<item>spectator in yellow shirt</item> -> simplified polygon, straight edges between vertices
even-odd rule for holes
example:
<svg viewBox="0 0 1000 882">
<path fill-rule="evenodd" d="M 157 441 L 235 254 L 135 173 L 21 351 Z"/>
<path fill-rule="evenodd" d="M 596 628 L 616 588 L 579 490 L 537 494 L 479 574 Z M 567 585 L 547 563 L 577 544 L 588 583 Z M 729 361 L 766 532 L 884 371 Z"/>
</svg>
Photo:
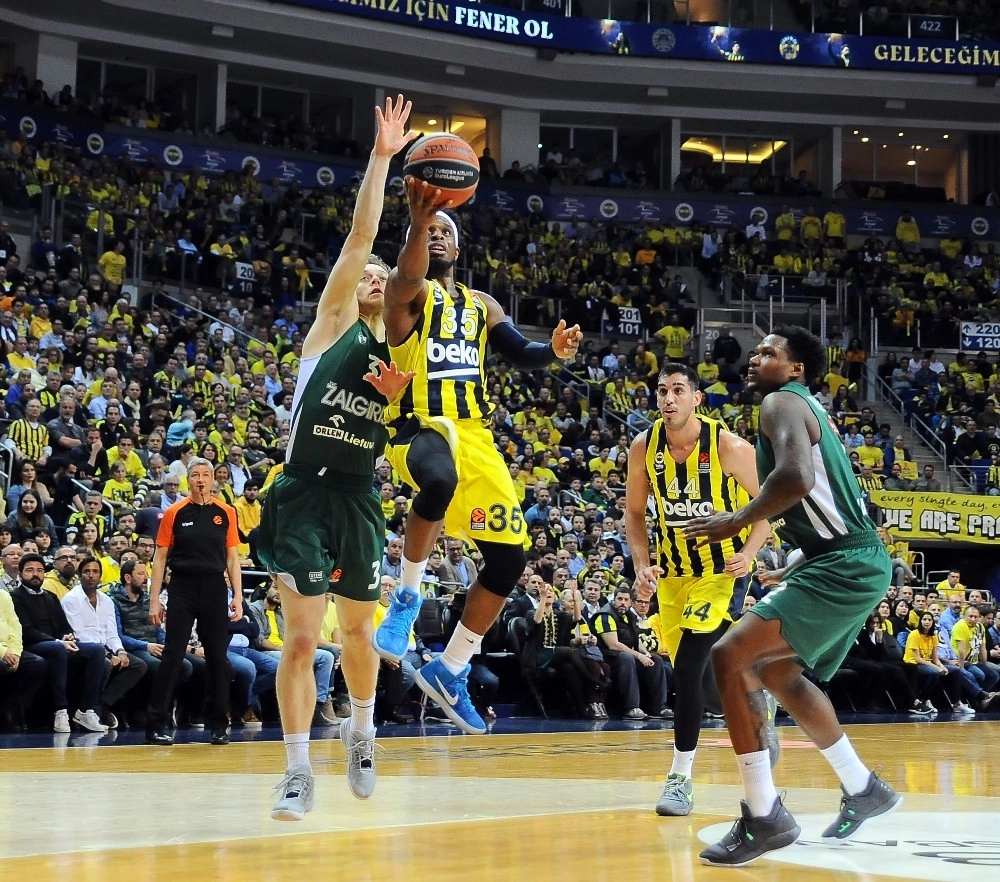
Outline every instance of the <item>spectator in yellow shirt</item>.
<svg viewBox="0 0 1000 882">
<path fill-rule="evenodd" d="M 599 452 L 599 456 L 591 459 L 588 464 L 588 468 L 591 474 L 597 473 L 606 479 L 609 473 L 613 470 L 617 470 L 616 463 L 610 459 L 610 448 L 606 447 L 602 447 Z"/>
<path fill-rule="evenodd" d="M 15 340 L 13 350 L 8 353 L 6 359 L 10 372 L 14 374 L 24 371 L 30 371 L 35 368 L 36 359 L 27 352 L 27 340 L 22 336 L 18 336 Z"/>
<path fill-rule="evenodd" d="M 634 368 L 630 370 L 628 377 L 625 381 L 625 387 L 632 399 L 635 400 L 644 395 L 651 398 L 649 386 L 641 377 L 638 370 Z"/>
<path fill-rule="evenodd" d="M 646 379 L 656 376 L 659 368 L 658 360 L 655 354 L 649 351 L 645 344 L 641 342 L 636 345 L 631 359 L 640 377 Z"/>
<path fill-rule="evenodd" d="M 856 448 L 860 461 L 863 465 L 870 466 L 875 472 L 881 472 L 884 467 L 884 453 L 882 449 L 875 444 L 875 438 L 874 434 L 869 432 L 864 435 L 864 441 L 862 445 Z"/>
<path fill-rule="evenodd" d="M 712 350 L 706 350 L 701 361 L 696 368 L 697 373 L 703 389 L 708 386 L 712 385 L 719 377 L 719 365 L 715 363 Z"/>
<path fill-rule="evenodd" d="M 774 257 L 773 263 L 776 271 L 782 275 L 786 275 L 793 272 L 795 261 L 795 257 L 791 254 L 790 250 L 787 246 L 782 248 L 781 252 Z"/>
<path fill-rule="evenodd" d="M 110 469 L 119 461 L 124 463 L 127 476 L 132 482 L 137 482 L 146 476 L 146 470 L 139 456 L 134 449 L 134 440 L 129 436 L 123 436 L 116 446 L 107 451 L 108 464 Z"/>
<path fill-rule="evenodd" d="M 133 485 L 128 479 L 126 473 L 126 464 L 119 459 L 111 467 L 111 477 L 104 485 L 101 491 L 102 495 L 113 506 L 116 516 L 124 510 L 133 508 L 135 493 Z"/>
<path fill-rule="evenodd" d="M 807 209 L 800 226 L 801 237 L 803 244 L 818 243 L 821 238 L 822 232 L 822 222 L 815 212 L 811 205 Z"/>
<path fill-rule="evenodd" d="M 102 276 L 113 293 L 117 292 L 124 282 L 126 267 L 126 260 L 124 256 L 125 242 L 121 240 L 116 240 L 112 249 L 102 254 L 98 261 L 98 267 Z"/>
<path fill-rule="evenodd" d="M 52 323 L 49 318 L 49 308 L 48 304 L 43 302 L 36 307 L 34 314 L 30 322 L 29 331 L 32 336 L 39 340 L 48 334 L 52 332 Z"/>
<path fill-rule="evenodd" d="M 932 265 L 930 270 L 925 274 L 923 282 L 925 287 L 931 289 L 948 289 L 950 281 L 948 275 L 943 270 L 940 261 L 935 261 Z"/>
<path fill-rule="evenodd" d="M 896 226 L 895 237 L 904 252 L 911 256 L 920 252 L 920 233 L 918 225 L 914 220 L 910 211 L 904 211 L 898 221 Z"/>
<path fill-rule="evenodd" d="M 939 244 L 939 251 L 950 263 L 956 260 L 961 253 L 963 245 L 962 240 L 953 233 L 949 233 Z"/>
<path fill-rule="evenodd" d="M 691 333 L 680 325 L 679 316 L 675 313 L 670 316 L 669 324 L 657 331 L 655 336 L 664 341 L 666 354 L 672 361 L 683 362 L 691 339 Z"/>
<path fill-rule="evenodd" d="M 775 219 L 774 225 L 775 235 L 776 239 L 780 242 L 791 242 L 795 240 L 795 236 L 797 225 L 794 215 L 790 210 L 788 205 L 782 205 L 781 212 Z"/>
<path fill-rule="evenodd" d="M 846 218 L 840 211 L 837 203 L 833 201 L 823 218 L 823 227 L 824 239 L 826 243 L 839 248 L 844 247 L 846 234 Z"/>
</svg>

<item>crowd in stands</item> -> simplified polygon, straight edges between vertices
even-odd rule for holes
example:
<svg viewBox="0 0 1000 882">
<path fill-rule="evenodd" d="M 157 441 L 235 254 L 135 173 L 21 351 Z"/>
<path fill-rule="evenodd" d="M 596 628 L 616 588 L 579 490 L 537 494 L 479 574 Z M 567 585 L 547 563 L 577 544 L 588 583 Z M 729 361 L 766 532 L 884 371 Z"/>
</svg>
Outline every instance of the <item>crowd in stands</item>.
<svg viewBox="0 0 1000 882">
<path fill-rule="evenodd" d="M 42 80 L 31 82 L 20 67 L 5 75 L 0 83 L 0 101 L 15 102 L 83 120 L 98 120 L 107 124 L 194 136 L 191 121 L 171 111 L 168 96 L 161 101 L 147 101 L 142 98 L 128 99 L 108 88 L 99 94 L 77 95 L 69 84 L 50 94 Z M 517 161 L 501 173 L 486 147 L 481 160 L 481 176 L 531 184 L 658 189 L 658 180 L 651 180 L 642 161 L 622 157 L 616 161 L 608 155 L 581 158 L 574 150 L 552 146 L 537 163 L 523 166 Z M 236 102 L 227 106 L 225 123 L 217 130 L 205 125 L 197 134 L 203 138 L 226 140 L 275 148 L 356 159 L 366 153 L 367 147 L 359 143 L 352 132 L 332 133 L 323 124 L 308 122 L 295 113 L 256 116 L 241 109 Z"/>
<path fill-rule="evenodd" d="M 191 121 L 175 110 L 168 92 L 150 102 L 143 98 L 127 98 L 110 88 L 90 94 L 75 94 L 71 85 L 64 85 L 58 92 L 49 92 L 42 80 L 30 81 L 22 68 L 16 68 L 4 75 L 0 88 L 0 101 L 16 102 L 81 119 L 99 120 L 107 124 L 190 135 L 195 134 Z M 359 157 L 359 146 L 350 133 L 339 134 L 328 132 L 323 124 L 311 124 L 293 112 L 279 115 L 250 116 L 233 103 L 227 109 L 225 124 L 218 131 L 207 125 L 198 134 L 203 137 L 217 138 L 294 150 L 350 157 Z"/>
<path fill-rule="evenodd" d="M 992 495 L 1000 495 L 1000 413 L 1000 363 L 987 352 L 969 353 L 959 351 L 947 365 L 936 356 L 934 351 L 916 348 L 909 357 L 889 353 L 877 370 L 878 375 L 904 402 L 910 419 L 920 421 L 940 439 L 946 451 L 948 461 L 977 491 Z"/>
<path fill-rule="evenodd" d="M 50 702 L 57 725 L 104 726 L 141 715 L 141 696 L 162 639 L 129 604 L 140 603 L 159 515 L 186 491 L 184 463 L 197 454 L 216 464 L 217 493 L 238 510 L 246 566 L 254 569 L 253 539 L 261 498 L 283 458 L 303 336 L 310 325 L 296 305 L 336 253 L 349 224 L 356 185 L 309 191 L 243 174 L 215 177 L 74 154 L 58 144 L 35 147 L 19 140 L 0 143 L 0 159 L 66 194 L 62 243 L 47 226 L 23 253 L 0 220 L 0 338 L 6 369 L 5 442 L 13 461 L 0 540 L 4 586 L 14 597 L 37 596 L 20 565 L 44 568 L 40 589 L 61 598 L 93 588 L 79 570 L 98 564 L 97 584 L 116 606 L 116 633 L 107 635 L 113 655 L 70 679 L 71 696 L 18 696 L 13 711 Z M 926 255 L 919 247 L 850 250 L 836 205 L 798 220 L 786 210 L 770 225 L 725 228 L 590 219 L 549 226 L 540 217 L 504 215 L 481 204 L 459 212 L 471 283 L 521 305 L 523 319 L 554 325 L 557 311 L 591 331 L 623 306 L 639 306 L 651 336 L 650 344 L 588 341 L 574 362 L 535 376 L 497 362 L 489 373 L 495 437 L 522 497 L 530 566 L 488 645 L 508 652 L 517 645 L 526 684 L 560 687 L 566 709 L 588 717 L 669 715 L 670 667 L 653 611 L 629 596 L 631 565 L 622 519 L 629 439 L 655 420 L 654 381 L 663 360 L 687 362 L 698 371 L 707 396 L 701 412 L 721 418 L 739 435 L 753 441 L 758 404 L 741 387 L 746 354 L 726 329 L 706 352 L 696 350 L 692 332 L 697 306 L 675 264 L 696 262 L 711 280 L 752 270 L 754 260 L 801 271 L 806 261 L 873 292 L 933 292 L 995 283 L 996 255 L 969 242 Z M 379 715 L 383 722 L 408 718 L 413 672 L 454 621 L 477 565 L 474 551 L 449 540 L 430 564 L 427 589 L 444 598 L 433 603 L 405 667 L 384 670 Z M 273 654 L 280 651 L 280 600 L 264 579 L 242 622 L 234 624 L 234 724 L 253 723 L 273 709 Z M 859 475 L 913 462 L 888 427 L 852 402 L 868 355 L 855 339 L 843 350 L 834 336 L 824 396 L 858 454 Z M 372 480 L 383 500 L 389 533 L 382 574 L 391 592 L 411 490 L 384 467 Z M 41 626 L 24 631 L 24 645 L 62 644 L 19 675 L 81 665 L 85 657 L 65 646 L 67 628 L 50 607 Z M 336 716 L 338 638 L 331 620 L 315 665 L 319 697 L 315 721 L 324 725 Z M 377 247 L 392 261 L 408 219 L 400 193 L 388 193 Z M 140 308 L 122 294 L 135 260 L 124 238 L 138 240 L 156 299 Z M 487 715 L 499 688 L 495 662 L 484 655 L 473 671 L 473 696 Z M 181 719 L 198 720 L 201 675 L 195 635 Z M 164 279 L 179 279 L 182 266 L 190 284 L 185 301 L 159 299 Z M 940 260 L 946 281 L 926 283 L 916 268 Z M 630 645 L 651 663 L 624 667 L 617 645 Z M 19 599 L 0 627 L 0 643 L 12 633 L 9 616 L 27 608 Z M 255 280 L 233 278 L 238 259 L 254 266 Z M 119 691 L 99 685 L 109 664 Z M 881 464 L 866 462 L 872 445 L 882 452 Z M 93 251 L 103 222 L 103 253 Z M 316 215 L 299 239 L 305 214 Z"/>
<path fill-rule="evenodd" d="M 785 204 L 769 229 L 755 219 L 742 230 L 735 225 L 725 232 L 711 226 L 703 233 L 690 225 L 695 244 L 700 234 L 702 267 L 714 286 L 720 272 L 728 273 L 737 295 L 765 300 L 785 276 L 791 283 L 784 286 L 785 293 L 823 292 L 835 285 L 843 285 L 850 315 L 860 304 L 866 313 L 872 308 L 879 323 L 881 343 L 892 346 L 911 346 L 918 341 L 941 341 L 942 346 L 952 347 L 957 339 L 960 321 L 996 321 L 1000 314 L 1000 258 L 993 243 L 985 244 L 950 233 L 928 248 L 912 213 L 903 209 L 890 236 L 870 235 L 857 247 L 848 240 L 846 218 L 835 201 L 819 212 L 809 205 L 800 218 Z"/>
<path fill-rule="evenodd" d="M 954 568 L 941 583 L 914 591 L 909 581 L 893 583 L 871 614 L 829 687 L 836 692 L 839 683 L 846 686 L 845 697 L 852 708 L 863 714 L 905 710 L 919 717 L 940 712 L 967 715 L 995 712 L 1000 706 L 1000 626 L 995 620 L 996 604 L 985 592 L 962 585 L 960 572 Z M 891 538 L 883 532 L 883 540 L 892 548 Z"/>
</svg>

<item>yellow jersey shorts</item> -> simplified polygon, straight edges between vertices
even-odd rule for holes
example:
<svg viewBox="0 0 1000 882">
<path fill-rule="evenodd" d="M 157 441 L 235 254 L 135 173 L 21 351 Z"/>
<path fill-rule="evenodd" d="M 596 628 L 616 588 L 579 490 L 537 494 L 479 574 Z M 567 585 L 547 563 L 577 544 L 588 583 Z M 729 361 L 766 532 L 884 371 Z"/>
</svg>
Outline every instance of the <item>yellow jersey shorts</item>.
<svg viewBox="0 0 1000 882">
<path fill-rule="evenodd" d="M 456 467 L 458 482 L 454 496 L 445 516 L 445 535 L 472 542 L 483 541 L 520 546 L 524 541 L 526 526 L 508 466 L 494 446 L 492 433 L 478 420 L 453 420 L 446 417 L 415 415 L 411 418 L 419 421 L 419 431 L 433 430 L 443 436 L 449 445 Z M 391 425 L 386 457 L 403 481 L 419 489 L 407 464 L 410 443 L 415 435 L 415 427 L 408 419 L 396 433 Z"/>
<path fill-rule="evenodd" d="M 724 574 L 711 575 L 661 578 L 658 583 L 657 596 L 663 639 L 671 659 L 675 659 L 682 631 L 686 630 L 707 633 L 714 631 L 725 621 L 731 621 L 729 608 L 735 585 L 733 577 Z"/>
</svg>

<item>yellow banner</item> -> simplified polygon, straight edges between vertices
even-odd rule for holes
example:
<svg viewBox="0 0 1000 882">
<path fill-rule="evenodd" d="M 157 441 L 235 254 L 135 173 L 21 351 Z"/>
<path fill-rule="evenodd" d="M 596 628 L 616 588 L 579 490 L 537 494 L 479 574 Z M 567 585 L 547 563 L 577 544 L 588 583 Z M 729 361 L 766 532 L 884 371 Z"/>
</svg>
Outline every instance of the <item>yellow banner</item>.
<svg viewBox="0 0 1000 882">
<path fill-rule="evenodd" d="M 949 539 L 989 544 L 1000 537 L 1000 497 L 982 496 L 939 492 L 876 491 L 870 494 L 870 501 L 880 507 L 884 512 L 883 524 L 895 538 L 904 540 L 917 539 Z"/>
</svg>

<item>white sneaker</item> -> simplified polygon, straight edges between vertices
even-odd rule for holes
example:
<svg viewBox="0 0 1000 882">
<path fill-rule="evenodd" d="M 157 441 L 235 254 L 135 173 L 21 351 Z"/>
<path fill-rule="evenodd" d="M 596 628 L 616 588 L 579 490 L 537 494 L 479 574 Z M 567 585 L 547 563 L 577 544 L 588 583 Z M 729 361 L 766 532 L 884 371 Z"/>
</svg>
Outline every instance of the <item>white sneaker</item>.
<svg viewBox="0 0 1000 882">
<path fill-rule="evenodd" d="M 82 728 L 92 732 L 108 732 L 108 727 L 102 724 L 98 716 L 94 710 L 89 709 L 85 711 L 77 710 L 73 716 L 73 722 Z"/>
<path fill-rule="evenodd" d="M 963 701 L 959 700 L 954 706 L 953 709 L 955 713 L 959 713 L 965 715 L 971 715 L 976 712 L 967 704 Z"/>
<path fill-rule="evenodd" d="M 71 728 L 67 709 L 56 710 L 54 717 L 53 731 L 56 733 L 67 734 L 71 732 Z"/>
</svg>

